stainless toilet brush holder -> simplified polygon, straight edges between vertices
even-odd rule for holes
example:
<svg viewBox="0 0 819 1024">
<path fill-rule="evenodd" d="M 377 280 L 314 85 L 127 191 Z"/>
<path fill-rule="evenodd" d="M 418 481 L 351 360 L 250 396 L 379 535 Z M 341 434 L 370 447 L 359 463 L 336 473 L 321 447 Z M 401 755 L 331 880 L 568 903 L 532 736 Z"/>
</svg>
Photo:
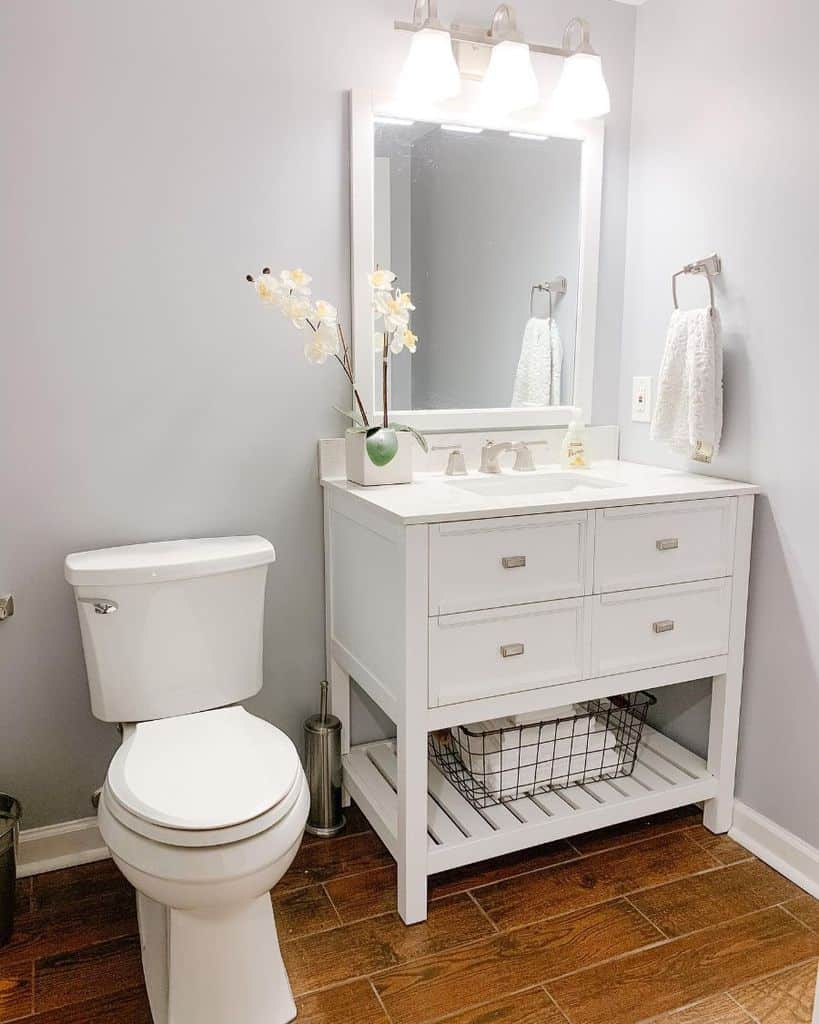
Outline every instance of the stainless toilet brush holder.
<svg viewBox="0 0 819 1024">
<path fill-rule="evenodd" d="M 305 830 L 311 834 L 324 837 L 334 836 L 344 829 L 345 823 L 341 802 L 342 780 L 341 757 L 341 723 L 339 718 L 327 713 L 328 682 L 321 681 L 321 709 L 319 714 L 310 717 L 304 722 L 305 767 L 310 795 L 310 811 Z"/>
</svg>

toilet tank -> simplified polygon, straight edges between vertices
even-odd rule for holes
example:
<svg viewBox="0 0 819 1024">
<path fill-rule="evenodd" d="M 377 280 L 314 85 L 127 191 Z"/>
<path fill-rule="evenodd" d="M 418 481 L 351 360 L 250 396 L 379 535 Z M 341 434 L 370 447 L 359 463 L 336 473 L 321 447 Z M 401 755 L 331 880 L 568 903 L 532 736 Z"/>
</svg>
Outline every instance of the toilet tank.
<svg viewBox="0 0 819 1024">
<path fill-rule="evenodd" d="M 65 560 L 65 577 L 75 590 L 93 714 L 103 721 L 139 722 L 216 708 L 248 698 L 261 689 L 264 600 L 268 564 L 275 560 L 274 546 L 260 536 L 195 539 L 142 544 L 71 554 Z"/>
</svg>

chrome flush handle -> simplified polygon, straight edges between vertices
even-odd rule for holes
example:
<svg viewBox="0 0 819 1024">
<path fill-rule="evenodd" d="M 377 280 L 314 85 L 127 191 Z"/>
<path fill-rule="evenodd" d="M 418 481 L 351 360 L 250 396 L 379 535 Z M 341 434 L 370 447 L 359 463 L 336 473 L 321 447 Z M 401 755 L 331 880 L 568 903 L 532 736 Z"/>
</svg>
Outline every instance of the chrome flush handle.
<svg viewBox="0 0 819 1024">
<path fill-rule="evenodd" d="M 79 603 L 91 604 L 95 613 L 106 615 L 113 614 L 118 610 L 119 606 L 115 601 L 103 598 L 85 597 L 80 597 L 77 599 Z"/>
</svg>

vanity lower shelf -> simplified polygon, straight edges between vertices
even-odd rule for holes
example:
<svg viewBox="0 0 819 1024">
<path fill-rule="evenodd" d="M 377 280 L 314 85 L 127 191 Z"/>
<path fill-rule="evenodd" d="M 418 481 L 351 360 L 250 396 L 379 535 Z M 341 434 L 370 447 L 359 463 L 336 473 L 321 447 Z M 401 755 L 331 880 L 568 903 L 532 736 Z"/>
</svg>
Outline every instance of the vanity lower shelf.
<svg viewBox="0 0 819 1024">
<path fill-rule="evenodd" d="M 429 874 L 711 798 L 716 795 L 718 780 L 709 772 L 705 760 L 646 725 L 633 775 L 531 796 L 479 811 L 471 806 L 431 762 L 428 767 L 427 870 Z M 394 739 L 357 745 L 343 759 L 345 785 L 395 858 L 398 850 L 398 830 L 397 763 Z"/>
</svg>

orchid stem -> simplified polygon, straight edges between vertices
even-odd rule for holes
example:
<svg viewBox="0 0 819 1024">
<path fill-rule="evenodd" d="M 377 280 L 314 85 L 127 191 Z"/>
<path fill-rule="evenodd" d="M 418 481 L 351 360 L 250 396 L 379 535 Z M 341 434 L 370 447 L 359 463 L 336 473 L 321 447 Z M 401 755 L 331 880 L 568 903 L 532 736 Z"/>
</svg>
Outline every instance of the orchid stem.
<svg viewBox="0 0 819 1024">
<path fill-rule="evenodd" d="M 386 330 L 383 335 L 382 362 L 382 392 L 383 414 L 383 426 L 385 429 L 389 426 L 388 411 L 388 372 L 389 360 L 388 335 Z"/>
</svg>

